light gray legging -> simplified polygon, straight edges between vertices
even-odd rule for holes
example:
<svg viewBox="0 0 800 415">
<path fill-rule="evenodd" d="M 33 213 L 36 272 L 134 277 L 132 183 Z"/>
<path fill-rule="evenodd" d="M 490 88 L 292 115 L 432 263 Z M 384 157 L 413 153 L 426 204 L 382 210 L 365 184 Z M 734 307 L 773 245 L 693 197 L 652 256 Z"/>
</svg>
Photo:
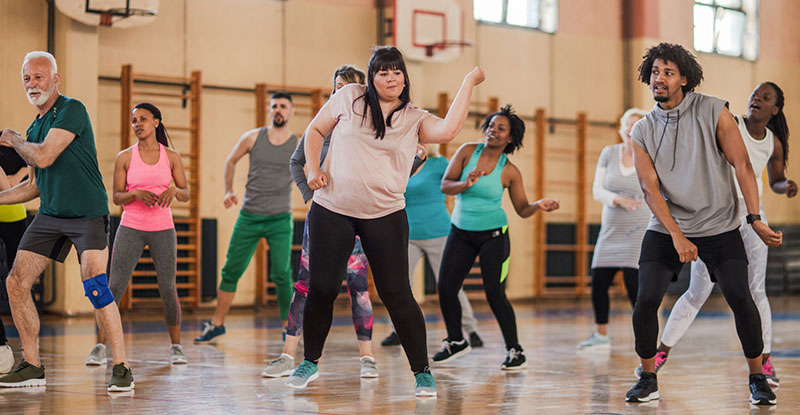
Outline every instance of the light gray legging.
<svg viewBox="0 0 800 415">
<path fill-rule="evenodd" d="M 413 274 L 416 267 L 420 260 L 426 255 L 433 270 L 435 279 L 438 284 L 439 274 L 439 270 L 445 245 L 447 240 L 447 236 L 422 240 L 409 240 L 409 280 L 413 287 Z M 477 322 L 467 296 L 462 287 L 458 294 L 458 299 L 462 309 L 462 328 L 467 336 L 471 333 L 477 332 Z"/>
<path fill-rule="evenodd" d="M 120 225 L 117 230 L 114 242 L 111 263 L 110 288 L 115 299 L 118 304 L 128 286 L 137 263 L 143 252 L 145 246 L 148 246 L 156 269 L 159 293 L 164 305 L 166 324 L 170 326 L 180 325 L 181 319 L 181 310 L 176 287 L 176 233 L 174 228 L 160 231 L 142 231 Z"/>
</svg>

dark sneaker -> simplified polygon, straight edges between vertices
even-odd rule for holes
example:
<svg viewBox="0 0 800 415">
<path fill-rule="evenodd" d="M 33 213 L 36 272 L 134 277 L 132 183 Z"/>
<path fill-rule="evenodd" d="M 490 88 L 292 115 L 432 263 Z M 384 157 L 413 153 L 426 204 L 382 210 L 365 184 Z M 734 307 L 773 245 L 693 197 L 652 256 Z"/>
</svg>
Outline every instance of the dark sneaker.
<svg viewBox="0 0 800 415">
<path fill-rule="evenodd" d="M 113 366 L 111 379 L 110 379 L 107 390 L 113 392 L 124 392 L 133 390 L 135 386 L 132 372 L 129 368 L 125 367 L 123 363 L 118 363 Z"/>
<path fill-rule="evenodd" d="M 658 373 L 667 360 L 668 356 L 665 352 L 661 351 L 656 354 L 655 359 L 655 373 Z M 639 379 L 642 372 L 642 368 L 641 363 L 635 370 L 635 376 Z"/>
<path fill-rule="evenodd" d="M 415 396 L 420 397 L 437 397 L 437 386 L 435 381 L 432 375 L 429 367 L 426 367 L 424 371 L 419 373 L 415 374 Z"/>
<path fill-rule="evenodd" d="M 287 386 L 298 389 L 302 389 L 306 387 L 310 381 L 316 380 L 319 376 L 318 365 L 308 360 L 303 360 L 294 372 L 289 377 L 286 383 Z"/>
<path fill-rule="evenodd" d="M 10 388 L 25 387 L 41 387 L 46 385 L 45 374 L 45 370 L 43 365 L 39 367 L 34 366 L 24 360 L 23 360 L 17 368 L 8 374 L 0 378 L 0 387 Z"/>
<path fill-rule="evenodd" d="M 477 332 L 471 332 L 469 335 L 469 343 L 472 348 L 476 348 L 483 347 L 483 342 Z"/>
<path fill-rule="evenodd" d="M 469 353 L 471 350 L 469 343 L 464 339 L 458 342 L 450 341 L 449 339 L 445 339 L 441 348 L 433 357 L 433 362 L 446 362 Z"/>
<path fill-rule="evenodd" d="M 215 342 L 217 337 L 223 336 L 226 332 L 224 325 L 220 326 L 214 326 L 211 321 L 207 321 L 203 323 L 203 328 L 200 336 L 194 339 L 194 343 L 198 344 L 211 343 Z"/>
<path fill-rule="evenodd" d="M 648 401 L 659 399 L 656 373 L 642 372 L 636 385 L 626 393 L 626 402 L 650 402 Z"/>
<path fill-rule="evenodd" d="M 506 358 L 502 364 L 500 369 L 510 371 L 524 369 L 527 365 L 525 356 L 524 356 L 522 348 L 518 346 L 508 349 Z"/>
<path fill-rule="evenodd" d="M 766 377 L 767 381 L 771 387 L 775 387 L 776 388 L 780 386 L 780 381 L 778 377 L 777 379 L 776 371 L 773 365 L 772 366 L 771 355 L 762 365 L 762 371 Z"/>
<path fill-rule="evenodd" d="M 401 345 L 399 337 L 395 331 L 392 331 L 388 336 L 381 341 L 381 346 L 392 346 Z"/>
<path fill-rule="evenodd" d="M 750 399 L 750 403 L 757 405 L 775 405 L 777 402 L 777 397 L 771 389 L 764 374 L 751 374 L 749 377 Z"/>
</svg>

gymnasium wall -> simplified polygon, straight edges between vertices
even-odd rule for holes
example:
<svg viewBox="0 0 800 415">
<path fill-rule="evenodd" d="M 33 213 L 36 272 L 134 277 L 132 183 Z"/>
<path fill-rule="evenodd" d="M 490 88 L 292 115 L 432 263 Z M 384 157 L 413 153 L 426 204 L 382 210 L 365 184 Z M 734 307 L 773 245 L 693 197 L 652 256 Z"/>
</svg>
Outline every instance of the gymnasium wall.
<svg viewBox="0 0 800 415">
<path fill-rule="evenodd" d="M 135 72 L 187 77 L 193 69 L 203 70 L 203 84 L 251 88 L 256 82 L 329 88 L 331 71 L 340 64 L 351 63 L 364 68 L 377 35 L 375 2 L 371 0 L 292 0 L 285 2 L 266 0 L 164 0 L 158 18 L 148 26 L 121 30 L 83 26 L 60 16 L 56 22 L 56 57 L 66 70 L 61 90 L 88 103 L 96 134 L 101 169 L 110 192 L 114 158 L 120 149 L 120 84 L 97 77 L 119 77 L 121 64 L 133 63 Z M 624 110 L 627 95 L 632 103 L 648 110 L 654 104 L 645 85 L 632 80 L 644 48 L 661 40 L 692 46 L 692 0 L 632 0 L 646 5 L 648 23 L 641 32 L 626 40 L 622 33 L 623 1 L 559 0 L 559 29 L 555 35 L 533 30 L 475 23 L 472 17 L 472 0 L 459 0 L 466 14 L 466 39 L 476 41 L 461 57 L 449 64 L 408 62 L 414 102 L 425 108 L 435 108 L 439 91 L 454 95 L 464 75 L 476 64 L 483 65 L 488 79 L 473 92 L 475 102 L 498 96 L 501 104 L 512 103 L 520 114 L 530 116 L 541 106 L 550 117 L 573 119 L 583 110 L 592 121 L 615 122 Z M 786 110 L 791 130 L 800 132 L 800 83 L 795 69 L 800 57 L 796 43 L 800 30 L 794 22 L 800 14 L 800 4 L 792 0 L 761 1 L 761 49 L 757 62 L 699 53 L 707 78 L 698 90 L 728 98 L 735 113 L 745 112 L 748 95 L 759 81 L 770 79 L 781 85 L 786 93 Z M 224 159 L 241 134 L 255 125 L 255 99 L 252 93 L 205 89 L 203 95 L 202 128 L 202 216 L 218 219 L 218 264 L 222 265 L 237 211 L 222 208 Z M 23 132 L 36 113 L 25 99 L 19 83 L 19 66 L 26 51 L 46 48 L 46 1 L 0 0 L 0 54 L 0 86 L 5 93 L 0 103 L 1 124 Z M 509 214 L 513 256 L 508 293 L 513 299 L 533 296 L 533 221 L 516 217 L 507 198 L 504 203 Z M 55 310 L 70 313 L 91 311 L 77 280 L 77 264 L 58 268 L 60 288 Z M 770 221 L 777 223 L 799 223 L 800 207 L 783 197 L 765 193 L 764 199 Z M 562 200 L 562 210 L 548 215 L 550 221 L 575 222 L 575 190 L 567 184 L 547 184 L 546 195 Z M 522 171 L 528 197 L 533 198 L 533 124 L 529 122 L 525 146 L 510 158 Z M 618 141 L 614 128 L 590 127 L 588 179 L 590 183 L 601 147 Z M 575 181 L 574 157 L 555 154 L 546 160 L 546 180 Z M 148 99 L 162 108 L 166 125 L 188 125 L 188 113 L 175 98 Z M 569 149 L 575 146 L 575 127 L 559 125 L 548 131 L 547 147 Z M 240 282 L 235 304 L 252 304 L 255 296 L 254 269 L 251 265 Z M 475 120 L 469 120 L 449 150 L 451 156 L 459 144 L 480 139 Z M 299 136 L 311 118 L 309 110 L 300 108 L 289 124 Z M 234 188 L 242 196 L 248 162 L 244 158 L 237 168 Z M 295 216 L 302 217 L 306 209 L 296 190 L 293 196 Z M 600 221 L 600 205 L 589 201 L 589 222 Z M 172 133 L 179 148 L 188 139 L 182 132 Z M 789 177 L 800 177 L 796 163 L 789 164 Z"/>
</svg>

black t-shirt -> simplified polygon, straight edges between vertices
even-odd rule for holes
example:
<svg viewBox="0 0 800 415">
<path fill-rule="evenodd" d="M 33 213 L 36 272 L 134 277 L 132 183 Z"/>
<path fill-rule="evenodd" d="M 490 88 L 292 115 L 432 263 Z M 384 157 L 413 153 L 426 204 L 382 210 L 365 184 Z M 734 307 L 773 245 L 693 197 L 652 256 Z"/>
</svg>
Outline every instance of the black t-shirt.
<svg viewBox="0 0 800 415">
<path fill-rule="evenodd" d="M 28 165 L 23 158 L 16 152 L 16 150 L 10 147 L 0 146 L 0 168 L 8 175 L 12 175 L 18 173 L 20 169 L 24 168 Z"/>
</svg>

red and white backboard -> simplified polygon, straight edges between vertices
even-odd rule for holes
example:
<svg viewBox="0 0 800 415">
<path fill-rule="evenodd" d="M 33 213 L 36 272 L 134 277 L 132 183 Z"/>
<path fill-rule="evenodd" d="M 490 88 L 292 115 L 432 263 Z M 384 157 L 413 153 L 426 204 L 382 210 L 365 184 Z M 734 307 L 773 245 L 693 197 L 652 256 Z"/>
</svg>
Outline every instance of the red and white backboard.
<svg viewBox="0 0 800 415">
<path fill-rule="evenodd" d="M 464 46 L 470 44 L 464 40 L 464 12 L 456 0 L 394 0 L 393 37 L 394 45 L 399 48 L 407 59 L 418 61 L 441 62 L 447 62 L 455 59 L 463 53 Z"/>
</svg>

